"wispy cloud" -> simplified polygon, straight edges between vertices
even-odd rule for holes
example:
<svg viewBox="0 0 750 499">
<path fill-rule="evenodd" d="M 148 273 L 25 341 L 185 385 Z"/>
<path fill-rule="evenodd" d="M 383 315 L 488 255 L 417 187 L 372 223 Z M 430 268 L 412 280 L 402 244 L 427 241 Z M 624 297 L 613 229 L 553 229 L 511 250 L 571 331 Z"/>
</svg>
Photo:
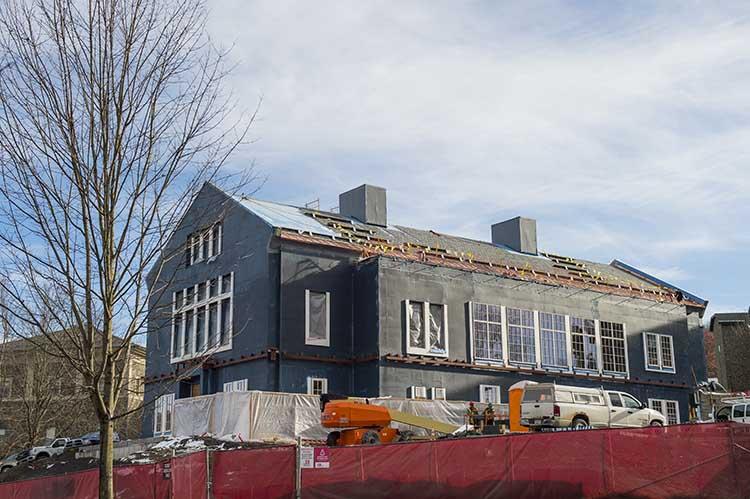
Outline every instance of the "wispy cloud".
<svg viewBox="0 0 750 499">
<path fill-rule="evenodd" d="M 710 258 L 716 251 L 739 252 L 747 243 L 750 142 L 750 54 L 750 4 L 732 4 L 608 2 L 600 5 L 584 2 L 305 2 L 224 0 L 213 4 L 212 29 L 220 43 L 233 44 L 241 65 L 233 83 L 243 92 L 245 108 L 252 108 L 258 95 L 265 97 L 255 134 L 260 140 L 247 152 L 270 177 L 262 196 L 299 203 L 320 197 L 324 207 L 335 206 L 337 193 L 366 181 L 389 188 L 389 217 L 403 224 L 430 227 L 474 237 L 488 237 L 489 224 L 518 214 L 538 217 L 543 246 L 583 257 L 602 259 L 621 257 L 678 274 L 691 275 L 709 291 L 720 286 L 705 274 L 730 274 Z M 721 285 L 737 286 L 737 271 Z M 739 273 L 750 280 L 750 269 Z"/>
</svg>

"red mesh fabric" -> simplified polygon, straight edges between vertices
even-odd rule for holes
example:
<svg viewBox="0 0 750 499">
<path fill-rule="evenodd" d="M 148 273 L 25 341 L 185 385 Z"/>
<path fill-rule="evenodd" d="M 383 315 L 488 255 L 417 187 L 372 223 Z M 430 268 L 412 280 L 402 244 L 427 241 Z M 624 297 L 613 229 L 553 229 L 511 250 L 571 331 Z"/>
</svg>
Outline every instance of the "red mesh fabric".
<svg viewBox="0 0 750 499">
<path fill-rule="evenodd" d="M 296 449 L 292 446 L 265 449 L 237 450 L 216 452 L 212 454 L 213 470 L 213 498 L 218 499 L 264 499 L 293 498 L 295 494 L 295 473 Z"/>
</svg>

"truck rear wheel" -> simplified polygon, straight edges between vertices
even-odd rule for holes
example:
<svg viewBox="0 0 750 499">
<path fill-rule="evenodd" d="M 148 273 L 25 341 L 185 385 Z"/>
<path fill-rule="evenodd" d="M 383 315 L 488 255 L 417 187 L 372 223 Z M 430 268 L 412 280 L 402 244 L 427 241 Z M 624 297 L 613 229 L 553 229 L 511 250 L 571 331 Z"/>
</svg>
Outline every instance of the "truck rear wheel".
<svg viewBox="0 0 750 499">
<path fill-rule="evenodd" d="M 332 431 L 327 435 L 326 444 L 328 446 L 337 446 L 340 438 L 340 432 L 338 431 Z"/>
<path fill-rule="evenodd" d="M 365 432 L 361 439 L 361 443 L 367 445 L 373 445 L 380 444 L 380 436 L 377 431 L 370 430 Z"/>
<path fill-rule="evenodd" d="M 572 420 L 571 427 L 574 428 L 578 429 L 582 428 L 586 428 L 590 425 L 589 424 L 587 420 L 581 417 L 577 417 Z"/>
</svg>

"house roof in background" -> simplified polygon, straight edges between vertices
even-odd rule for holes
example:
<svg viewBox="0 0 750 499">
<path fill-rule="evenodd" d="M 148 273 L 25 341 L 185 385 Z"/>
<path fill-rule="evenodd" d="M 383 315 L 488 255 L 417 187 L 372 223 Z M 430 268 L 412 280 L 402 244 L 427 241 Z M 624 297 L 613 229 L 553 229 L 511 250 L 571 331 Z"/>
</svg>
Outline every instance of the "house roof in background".
<svg viewBox="0 0 750 499">
<path fill-rule="evenodd" d="M 497 273 L 510 278 L 553 285 L 592 289 L 613 294 L 642 298 L 655 301 L 678 303 L 704 308 L 708 302 L 630 266 L 625 267 L 541 252 L 537 255 L 519 253 L 505 246 L 429 230 L 395 225 L 382 226 L 364 223 L 354 218 L 335 213 L 271 202 L 240 196 L 233 196 L 238 203 L 276 229 L 282 238 L 305 244 L 332 246 L 361 253 L 365 256 L 381 255 L 419 261 L 471 271 Z"/>
</svg>

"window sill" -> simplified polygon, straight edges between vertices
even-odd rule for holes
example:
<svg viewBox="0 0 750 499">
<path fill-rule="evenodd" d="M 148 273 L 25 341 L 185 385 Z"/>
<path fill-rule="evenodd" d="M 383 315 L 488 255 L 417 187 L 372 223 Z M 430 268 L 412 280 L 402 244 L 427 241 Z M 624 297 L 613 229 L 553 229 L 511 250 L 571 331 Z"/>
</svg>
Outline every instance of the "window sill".
<svg viewBox="0 0 750 499">
<path fill-rule="evenodd" d="M 474 358 L 473 363 L 477 365 L 484 365 L 498 367 L 506 367 L 504 360 L 494 359 L 486 359 Z"/>
<path fill-rule="evenodd" d="M 675 375 L 677 371 L 673 370 L 669 370 L 661 369 L 650 367 L 646 367 L 645 370 L 650 372 L 654 372 L 658 373 Z"/>
<path fill-rule="evenodd" d="M 305 343 L 306 346 L 313 346 L 330 348 L 330 341 L 318 340 L 306 340 Z"/>
<path fill-rule="evenodd" d="M 199 353 L 187 355 L 180 357 L 171 359 L 169 364 L 174 364 L 197 358 L 208 356 L 213 354 L 222 352 L 227 351 L 232 349 L 232 343 L 230 343 L 217 348 L 216 347 Z"/>
<path fill-rule="evenodd" d="M 410 355 L 414 355 L 434 357 L 444 358 L 448 358 L 448 352 L 443 353 L 439 353 L 426 351 L 419 351 L 411 349 L 407 349 L 407 354 Z"/>
</svg>

